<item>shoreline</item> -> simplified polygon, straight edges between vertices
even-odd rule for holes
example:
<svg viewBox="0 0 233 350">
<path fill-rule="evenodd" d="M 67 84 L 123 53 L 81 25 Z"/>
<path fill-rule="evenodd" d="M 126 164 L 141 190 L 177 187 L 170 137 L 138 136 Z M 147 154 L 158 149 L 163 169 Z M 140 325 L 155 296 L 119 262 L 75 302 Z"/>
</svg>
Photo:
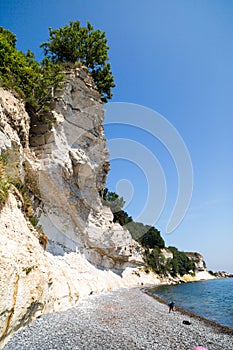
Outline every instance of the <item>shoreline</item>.
<svg viewBox="0 0 233 350">
<path fill-rule="evenodd" d="M 232 350 L 233 333 L 228 331 L 221 327 L 200 317 L 193 317 L 190 325 L 183 324 L 184 317 L 189 315 L 178 308 L 176 312 L 168 313 L 168 306 L 145 292 L 146 287 L 137 287 L 135 288 L 123 288 L 102 294 L 93 294 L 79 302 L 75 307 L 63 312 L 51 313 L 41 317 L 14 335 L 5 346 L 3 350 L 61 350 L 88 350 L 92 349 L 101 350 L 143 350 L 192 350 L 199 345 L 211 350 Z"/>
<path fill-rule="evenodd" d="M 222 333 L 225 334 L 232 335 L 233 337 L 233 328 L 229 327 L 208 319 L 203 316 L 196 314 L 179 306 L 175 306 L 175 311 L 177 311 L 181 313 L 183 315 L 187 316 L 191 318 L 194 318 L 203 322 L 206 323 L 207 326 L 210 326 L 216 328 L 217 331 Z M 163 299 L 156 295 L 151 292 L 150 291 L 151 287 L 147 287 L 149 288 L 143 288 L 141 289 L 142 291 L 143 292 L 156 300 L 161 303 L 167 306 L 167 302 Z M 192 283 L 194 282 L 189 282 Z"/>
</svg>

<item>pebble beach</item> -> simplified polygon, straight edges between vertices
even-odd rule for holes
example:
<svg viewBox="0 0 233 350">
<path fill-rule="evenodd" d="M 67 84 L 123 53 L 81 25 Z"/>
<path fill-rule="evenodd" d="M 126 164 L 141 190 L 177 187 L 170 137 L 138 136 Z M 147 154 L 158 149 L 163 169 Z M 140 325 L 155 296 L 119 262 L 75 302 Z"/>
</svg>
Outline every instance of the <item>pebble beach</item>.
<svg viewBox="0 0 233 350">
<path fill-rule="evenodd" d="M 97 295 L 93 294 L 86 298 L 79 301 L 77 306 L 64 312 L 48 314 L 39 318 L 13 336 L 9 342 L 5 345 L 4 350 L 88 350 L 96 349 L 101 350 L 121 349 L 138 350 L 150 349 L 167 350 L 193 350 L 199 346 L 212 350 L 233 350 L 233 330 L 225 328 L 179 310 L 169 313 L 167 305 L 159 302 L 139 288 L 130 289 L 122 289 Z"/>
</svg>

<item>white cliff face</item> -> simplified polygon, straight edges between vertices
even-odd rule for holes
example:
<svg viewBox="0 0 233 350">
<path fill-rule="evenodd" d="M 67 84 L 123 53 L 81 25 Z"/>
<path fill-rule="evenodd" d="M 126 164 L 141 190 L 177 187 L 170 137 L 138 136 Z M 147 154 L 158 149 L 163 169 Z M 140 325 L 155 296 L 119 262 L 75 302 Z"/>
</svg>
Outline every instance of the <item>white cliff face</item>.
<svg viewBox="0 0 233 350">
<path fill-rule="evenodd" d="M 8 201 L 0 213 L 0 230 L 1 234 L 0 253 L 1 258 L 0 271 L 0 308 L 1 312 L 0 327 L 0 348 L 17 330 L 31 322 L 34 318 L 48 312 L 64 310 L 74 305 L 80 297 L 86 296 L 92 292 L 101 292 L 127 286 L 140 285 L 143 283 L 151 283 L 155 284 L 160 282 L 154 274 L 147 274 L 142 271 L 140 275 L 134 271 L 137 269 L 126 268 L 123 273 L 122 277 L 109 270 L 104 271 L 97 268 L 86 260 L 85 256 L 79 252 L 66 254 L 63 256 L 54 256 L 43 249 L 38 240 L 32 232 L 28 223 L 21 209 L 22 204 L 19 198 L 16 198 L 14 194 L 10 193 Z"/>
<path fill-rule="evenodd" d="M 82 69 L 67 73 L 67 80 L 62 91 L 57 92 L 52 108 L 51 114 L 56 120 L 51 129 L 47 123 L 34 123 L 30 126 L 30 119 L 24 108 L 24 103 L 7 91 L 0 88 L 0 141 L 1 153 L 6 152 L 8 160 L 4 170 L 10 177 L 22 182 L 30 191 L 30 197 L 37 217 L 49 239 L 47 252 L 39 242 L 41 237 L 28 220 L 23 197 L 18 190 L 12 186 L 7 202 L 0 208 L 0 315 L 0 348 L 15 331 L 29 323 L 34 318 L 44 313 L 66 309 L 76 303 L 80 297 L 86 296 L 91 292 L 101 292 L 121 287 L 145 284 L 157 284 L 160 280 L 152 273 L 146 274 L 143 269 L 137 266 L 143 263 L 140 249 L 127 230 L 112 222 L 113 216 L 109 209 L 102 205 L 100 194 L 104 187 L 109 164 L 102 124 L 104 116 L 98 93 L 94 88 L 86 70 Z"/>
<path fill-rule="evenodd" d="M 185 254 L 189 259 L 193 259 L 192 260 L 195 264 L 196 271 L 200 273 L 201 272 L 207 272 L 206 264 L 205 263 L 204 258 L 200 253 L 194 252 L 185 252 Z"/>
<path fill-rule="evenodd" d="M 103 190 L 109 166 L 108 159 L 108 153 L 103 132 L 103 122 L 104 114 L 98 93 L 95 89 L 86 69 L 82 68 L 67 72 L 65 85 L 61 90 L 56 91 L 51 113 L 57 119 L 51 130 L 46 129 L 45 125 L 33 125 L 32 130 L 33 134 L 30 141 L 32 149 L 40 160 L 39 169 L 34 169 L 34 176 L 38 177 L 40 199 L 43 205 L 39 219 L 42 226 L 50 241 L 49 251 L 58 253 L 61 246 L 71 251 L 79 250 L 85 253 L 88 260 L 96 264 L 110 268 L 122 268 L 130 257 L 129 248 L 133 243 L 130 233 L 117 224 L 112 224 L 113 216 L 108 208 L 103 207 L 100 195 Z"/>
<path fill-rule="evenodd" d="M 25 110 L 23 101 L 0 87 L 0 150 L 7 155 L 4 171 L 9 177 L 22 184 L 29 190 L 29 194 L 35 214 L 49 240 L 48 249 L 44 250 L 47 243 L 45 235 L 35 229 L 29 221 L 25 200 L 19 190 L 12 186 L 6 203 L 0 203 L 0 348 L 16 331 L 30 322 L 36 317 L 47 312 L 63 310 L 74 305 L 80 297 L 85 297 L 92 292 L 102 292 L 118 288 L 147 284 L 157 284 L 161 282 L 157 275 L 145 272 L 143 265 L 142 249 L 132 238 L 128 231 L 122 228 L 119 224 L 113 223 L 113 215 L 108 207 L 102 205 L 101 194 L 104 188 L 109 165 L 103 129 L 104 112 L 98 94 L 85 67 L 66 72 L 66 80 L 62 89 L 56 91 L 50 114 L 43 115 L 44 122 L 29 116 Z M 199 278 L 203 278 L 204 268 L 203 257 L 197 256 L 197 268 L 200 272 Z M 172 257 L 168 250 L 163 251 L 166 258 Z M 163 279 L 167 283 L 172 281 Z M 47 122 L 52 118 L 52 123 Z"/>
<path fill-rule="evenodd" d="M 15 147 L 22 148 L 28 148 L 29 132 L 29 117 L 25 110 L 24 103 L 23 101 L 16 97 L 10 92 L 0 87 L 0 117 L 1 115 L 0 124 L 0 147 L 1 151 L 6 149 Z"/>
</svg>

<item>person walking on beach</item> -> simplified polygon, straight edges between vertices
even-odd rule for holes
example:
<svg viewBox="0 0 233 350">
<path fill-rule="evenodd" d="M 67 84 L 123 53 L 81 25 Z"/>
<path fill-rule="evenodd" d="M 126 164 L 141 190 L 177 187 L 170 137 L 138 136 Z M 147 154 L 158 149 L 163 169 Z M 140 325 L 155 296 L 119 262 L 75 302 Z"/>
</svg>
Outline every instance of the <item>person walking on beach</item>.
<svg viewBox="0 0 233 350">
<path fill-rule="evenodd" d="M 168 302 L 169 309 L 169 313 L 172 311 L 174 311 L 174 307 L 175 303 L 173 300 Z"/>
</svg>

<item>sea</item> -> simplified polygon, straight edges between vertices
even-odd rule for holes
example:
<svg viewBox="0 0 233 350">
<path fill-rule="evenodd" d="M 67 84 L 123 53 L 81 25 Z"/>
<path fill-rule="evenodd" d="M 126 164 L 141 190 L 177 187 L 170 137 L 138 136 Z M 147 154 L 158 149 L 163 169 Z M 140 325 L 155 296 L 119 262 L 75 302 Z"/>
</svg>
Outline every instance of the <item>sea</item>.
<svg viewBox="0 0 233 350">
<path fill-rule="evenodd" d="M 227 327 L 233 328 L 233 278 L 221 278 L 223 279 L 218 279 L 172 285 L 166 285 L 155 287 L 149 291 L 166 301 L 173 300 L 175 301 L 175 305 L 179 306 L 193 313 Z"/>
</svg>

